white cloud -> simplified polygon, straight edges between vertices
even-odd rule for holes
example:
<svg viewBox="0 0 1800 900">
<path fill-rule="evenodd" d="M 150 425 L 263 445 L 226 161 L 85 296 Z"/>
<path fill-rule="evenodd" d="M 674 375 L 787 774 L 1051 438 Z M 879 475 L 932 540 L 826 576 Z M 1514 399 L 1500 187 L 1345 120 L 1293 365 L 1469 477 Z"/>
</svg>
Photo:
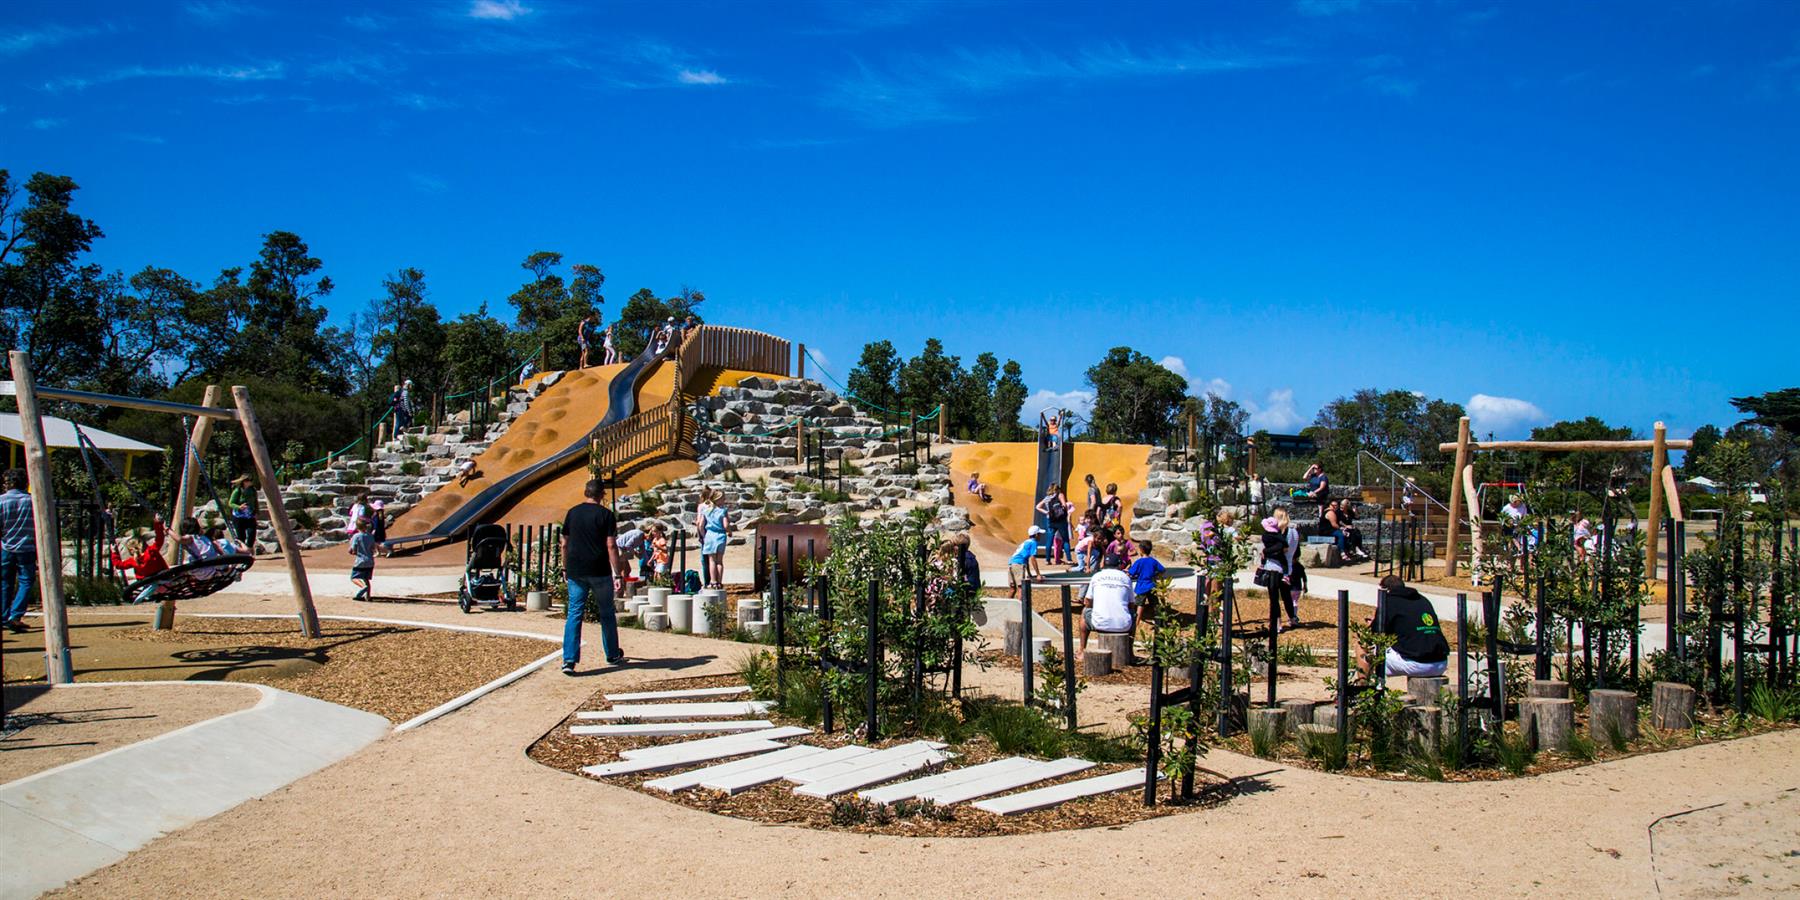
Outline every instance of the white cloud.
<svg viewBox="0 0 1800 900">
<path fill-rule="evenodd" d="M 415 188 L 423 193 L 430 194 L 442 193 L 448 189 L 449 185 L 441 179 L 425 173 L 414 172 L 408 174 L 408 178 Z"/>
<path fill-rule="evenodd" d="M 34 119 L 30 123 L 31 128 L 37 130 L 50 130 L 61 126 L 65 123 L 64 119 L 43 117 Z"/>
<path fill-rule="evenodd" d="M 1471 430 L 1485 434 L 1489 432 L 1500 433 L 1518 429 L 1525 425 L 1548 420 L 1547 414 L 1533 403 L 1522 399 L 1489 395 L 1478 393 L 1469 398 L 1466 408 L 1471 420 Z"/>
<path fill-rule="evenodd" d="M 1188 378 L 1189 374 L 1184 360 L 1177 356 L 1170 355 L 1164 357 L 1159 361 L 1159 365 L 1181 376 L 1185 379 Z"/>
<path fill-rule="evenodd" d="M 157 68 L 133 65 L 89 78 L 65 78 L 46 83 L 44 87 L 47 91 L 82 90 L 94 86 L 129 80 L 148 78 L 190 78 L 230 82 L 248 82 L 281 79 L 285 73 L 285 65 L 279 61 L 262 65 L 234 66 L 205 66 L 193 65 Z"/>
<path fill-rule="evenodd" d="M 676 73 L 676 80 L 682 84 L 697 85 L 720 85 L 727 84 L 728 80 L 714 71 L 704 69 L 698 70 L 683 68 Z"/>
<path fill-rule="evenodd" d="M 1270 390 L 1264 401 L 1260 404 L 1247 400 L 1242 404 L 1250 413 L 1247 426 L 1251 431 L 1266 430 L 1277 433 L 1292 433 L 1306 422 L 1295 406 L 1293 389 Z"/>
<path fill-rule="evenodd" d="M 75 28 L 52 24 L 40 28 L 0 33 L 0 56 L 21 54 L 35 49 L 51 47 L 73 40 L 115 30 L 111 25 Z"/>
<path fill-rule="evenodd" d="M 511 21 L 532 13 L 531 9 L 518 0 L 473 0 L 467 14 L 470 18 L 491 20 Z"/>
<path fill-rule="evenodd" d="M 1047 410 L 1068 409 L 1077 416 L 1086 419 L 1090 417 L 1095 398 L 1094 392 L 1080 389 L 1064 392 L 1055 392 L 1045 389 L 1040 389 L 1029 396 L 1021 410 L 1021 421 L 1028 425 L 1036 425 L 1039 414 Z"/>
</svg>

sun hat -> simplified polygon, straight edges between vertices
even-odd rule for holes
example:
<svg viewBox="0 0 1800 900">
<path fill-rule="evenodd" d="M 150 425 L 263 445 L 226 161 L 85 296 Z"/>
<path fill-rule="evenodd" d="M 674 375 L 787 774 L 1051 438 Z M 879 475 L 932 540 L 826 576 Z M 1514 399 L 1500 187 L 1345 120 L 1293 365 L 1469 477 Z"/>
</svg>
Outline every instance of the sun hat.
<svg viewBox="0 0 1800 900">
<path fill-rule="evenodd" d="M 1036 536 L 1044 533 L 1044 529 L 1034 524 L 1028 530 L 1028 536 Z"/>
</svg>

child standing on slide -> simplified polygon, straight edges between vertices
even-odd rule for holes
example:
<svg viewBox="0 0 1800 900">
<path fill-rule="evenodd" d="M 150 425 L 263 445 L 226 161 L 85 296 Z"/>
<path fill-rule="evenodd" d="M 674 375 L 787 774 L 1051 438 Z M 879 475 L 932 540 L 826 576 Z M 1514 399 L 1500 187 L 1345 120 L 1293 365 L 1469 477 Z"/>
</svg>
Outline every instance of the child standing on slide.
<svg viewBox="0 0 1800 900">
<path fill-rule="evenodd" d="M 353 599 L 360 602 L 369 600 L 372 587 L 372 576 L 375 563 L 376 541 L 373 533 L 373 524 L 367 517 L 357 521 L 357 530 L 350 540 L 349 551 L 355 559 L 351 573 L 351 583 L 359 589 Z"/>
</svg>

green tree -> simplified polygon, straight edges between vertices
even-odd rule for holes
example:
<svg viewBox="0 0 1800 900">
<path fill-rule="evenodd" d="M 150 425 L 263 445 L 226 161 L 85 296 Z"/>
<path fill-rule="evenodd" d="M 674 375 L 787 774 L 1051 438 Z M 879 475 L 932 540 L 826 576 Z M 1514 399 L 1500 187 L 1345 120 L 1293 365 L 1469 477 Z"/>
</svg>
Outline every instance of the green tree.
<svg viewBox="0 0 1800 900">
<path fill-rule="evenodd" d="M 1751 421 L 1756 424 L 1785 431 L 1790 435 L 1800 435 L 1800 388 L 1786 388 L 1751 396 L 1734 398 L 1730 401 L 1735 408 L 1752 416 Z"/>
<path fill-rule="evenodd" d="M 1103 440 L 1152 443 L 1166 436 L 1186 395 L 1187 381 L 1143 354 L 1126 347 L 1115 347 L 1099 362 L 1086 371 L 1086 381 L 1096 394 L 1089 427 Z"/>
<path fill-rule="evenodd" d="M 614 327 L 614 344 L 622 359 L 629 359 L 641 353 L 649 343 L 649 337 L 664 326 L 671 318 L 683 324 L 690 315 L 698 322 L 702 321 L 699 308 L 706 300 L 704 292 L 684 286 L 676 295 L 668 298 L 659 298 L 648 288 L 641 288 L 627 300 Z"/>
<path fill-rule="evenodd" d="M 490 380 L 503 374 L 513 361 L 507 350 L 508 331 L 504 323 L 489 315 L 486 304 L 482 304 L 476 312 L 464 314 L 444 326 L 445 338 L 442 360 L 450 392 L 457 393 L 482 387 Z"/>
<path fill-rule="evenodd" d="M 517 312 L 517 330 L 514 335 L 515 350 L 521 357 L 547 345 L 549 350 L 548 367 L 554 369 L 572 368 L 578 363 L 579 351 L 576 336 L 578 324 L 589 315 L 597 311 L 597 302 L 603 302 L 599 290 L 605 279 L 597 267 L 582 264 L 574 267 L 576 282 L 574 291 L 555 270 L 562 265 L 562 254 L 539 250 L 529 255 L 520 265 L 533 276 L 508 298 Z"/>
<path fill-rule="evenodd" d="M 327 311 L 315 303 L 329 295 L 334 286 L 329 277 L 317 275 L 323 265 L 298 235 L 284 231 L 267 233 L 257 259 L 250 264 L 246 281 L 237 282 L 241 270 L 227 269 L 216 284 L 208 303 L 222 304 L 224 308 L 212 309 L 211 336 L 221 343 L 206 375 L 259 375 L 309 390 L 343 396 L 349 389 L 342 364 L 348 340 L 341 330 L 325 326 Z"/>
<path fill-rule="evenodd" d="M 1000 362 L 992 352 L 984 352 L 978 355 L 973 366 L 963 372 L 952 389 L 949 410 L 950 419 L 947 425 L 954 433 L 974 439 L 993 439 L 994 419 L 994 392 L 999 375 Z"/>
<path fill-rule="evenodd" d="M 1535 454 L 1539 458 L 1531 461 L 1548 483 L 1572 483 L 1577 491 L 1593 491 L 1603 488 L 1613 474 L 1629 478 L 1643 475 L 1647 468 L 1648 454 L 1593 451 L 1552 451 Z M 1628 440 L 1633 438 L 1633 431 L 1628 427 L 1612 427 L 1594 415 L 1578 420 L 1567 420 L 1532 429 L 1531 439 L 1535 441 L 1563 441 Z"/>
<path fill-rule="evenodd" d="M 1415 391 L 1362 389 L 1347 397 L 1340 397 L 1322 407 L 1313 425 L 1302 433 L 1313 438 L 1319 449 L 1319 460 L 1333 478 L 1346 479 L 1355 471 L 1356 452 L 1364 449 L 1388 461 L 1417 462 L 1430 467 L 1442 462 L 1445 457 L 1437 448 L 1439 443 L 1455 439 L 1464 409 L 1459 403 L 1429 398 Z"/>
<path fill-rule="evenodd" d="M 105 278 L 99 266 L 81 264 L 80 259 L 103 234 L 98 225 L 71 210 L 78 185 L 69 177 L 36 172 L 20 190 L 6 170 L 0 168 L 0 338 L 29 355 L 35 376 L 47 384 L 67 384 L 94 373 L 102 362 L 101 319 L 98 299 Z"/>
<path fill-rule="evenodd" d="M 866 403 L 889 409 L 897 409 L 899 404 L 898 378 L 901 361 L 893 344 L 885 339 L 865 344 L 858 362 L 848 375 L 846 386 L 849 392 Z"/>
<path fill-rule="evenodd" d="M 1003 366 L 993 393 L 993 431 L 989 433 L 994 439 L 1007 440 L 1016 438 L 1021 430 L 1020 415 L 1028 395 L 1028 390 L 1022 378 L 1022 370 L 1017 362 L 1009 359 Z"/>
<path fill-rule="evenodd" d="M 1692 445 L 1683 458 L 1682 470 L 1688 473 L 1705 471 L 1705 457 L 1722 438 L 1723 434 L 1716 425 L 1706 424 L 1696 429 L 1691 436 Z"/>
<path fill-rule="evenodd" d="M 921 353 L 901 366 L 898 376 L 899 408 L 917 415 L 924 415 L 951 398 L 951 392 L 962 371 L 960 358 L 945 354 L 942 342 L 934 337 L 925 342 Z"/>
<path fill-rule="evenodd" d="M 374 320 L 376 327 L 373 344 L 391 370 L 394 381 L 411 379 L 421 394 L 443 390 L 447 384 L 443 360 L 447 336 L 437 308 L 429 299 L 424 272 L 411 267 L 398 270 L 383 280 L 384 296 L 376 300 Z"/>
</svg>

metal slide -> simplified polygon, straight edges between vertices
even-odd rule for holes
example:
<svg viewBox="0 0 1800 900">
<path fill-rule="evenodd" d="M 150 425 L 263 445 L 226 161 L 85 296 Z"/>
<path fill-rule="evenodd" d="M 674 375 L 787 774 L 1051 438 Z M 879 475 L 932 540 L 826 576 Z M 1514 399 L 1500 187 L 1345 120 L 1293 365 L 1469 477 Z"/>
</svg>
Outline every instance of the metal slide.
<svg viewBox="0 0 1800 900">
<path fill-rule="evenodd" d="M 573 460 L 585 460 L 589 453 L 590 430 L 563 450 L 506 477 L 487 488 L 453 511 L 428 532 L 389 539 L 384 546 L 395 548 L 403 545 L 454 539 L 508 500 L 545 482 L 567 470 Z M 638 389 L 661 360 L 653 352 L 653 342 L 614 377 L 608 386 L 609 407 L 596 429 L 628 418 L 636 412 Z"/>
<path fill-rule="evenodd" d="M 1048 559 L 1050 550 L 1050 528 L 1047 515 L 1034 507 L 1041 501 L 1052 484 L 1062 485 L 1063 472 L 1063 449 L 1066 435 L 1060 434 L 1053 440 L 1046 427 L 1041 421 L 1037 430 L 1038 454 L 1036 489 L 1030 501 L 1034 505 L 1033 523 L 1044 530 L 1044 537 L 1039 548 L 1039 556 Z"/>
</svg>

